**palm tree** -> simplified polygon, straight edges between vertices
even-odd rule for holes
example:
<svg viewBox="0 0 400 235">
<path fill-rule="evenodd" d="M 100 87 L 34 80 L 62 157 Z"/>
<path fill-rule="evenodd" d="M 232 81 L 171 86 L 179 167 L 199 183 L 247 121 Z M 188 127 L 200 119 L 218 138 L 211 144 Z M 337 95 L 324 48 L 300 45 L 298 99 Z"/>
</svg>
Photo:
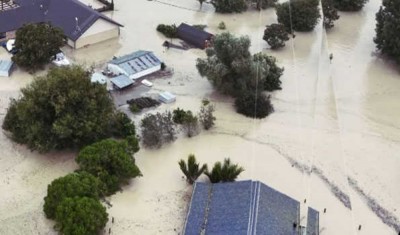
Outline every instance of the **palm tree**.
<svg viewBox="0 0 400 235">
<path fill-rule="evenodd" d="M 207 164 L 203 164 L 199 169 L 200 164 L 196 162 L 196 159 L 194 154 L 190 154 L 188 157 L 187 164 L 186 163 L 182 158 L 179 162 L 179 164 L 180 168 L 185 176 L 186 176 L 187 181 L 189 184 L 193 184 L 198 177 L 204 172 L 207 171 Z"/>
<path fill-rule="evenodd" d="M 240 173 L 244 171 L 244 167 L 240 167 L 236 164 L 231 164 L 231 162 L 229 158 L 225 158 L 227 159 L 224 159 L 224 163 L 222 166 L 221 162 L 216 162 L 211 172 L 208 172 L 208 170 L 205 171 L 205 173 L 209 178 L 212 183 L 225 182 L 233 182 L 237 178 Z"/>
</svg>

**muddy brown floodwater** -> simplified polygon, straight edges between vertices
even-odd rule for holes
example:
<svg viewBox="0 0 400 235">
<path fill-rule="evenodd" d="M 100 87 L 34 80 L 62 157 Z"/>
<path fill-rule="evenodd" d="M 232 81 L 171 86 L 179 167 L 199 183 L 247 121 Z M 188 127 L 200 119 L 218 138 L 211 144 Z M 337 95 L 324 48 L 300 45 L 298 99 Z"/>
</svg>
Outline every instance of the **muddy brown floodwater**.
<svg viewBox="0 0 400 235">
<path fill-rule="evenodd" d="M 400 179 L 400 74 L 392 63 L 377 56 L 373 42 L 375 21 L 374 16 L 380 5 L 380 1 L 371 0 L 360 13 L 340 13 L 341 17 L 332 30 L 325 32 L 320 23 L 312 33 L 299 33 L 281 50 L 272 52 L 261 38 L 265 25 L 276 22 L 275 10 L 251 11 L 241 14 L 215 14 L 212 7 L 205 3 L 201 12 L 196 0 L 163 0 L 157 1 L 135 0 L 118 0 L 116 4 L 116 11 L 106 14 L 124 25 L 120 38 L 75 51 L 65 49 L 75 63 L 93 64 L 100 67 L 113 56 L 123 55 L 139 49 L 152 50 L 175 70 L 173 77 L 153 80 L 154 87 L 149 91 L 150 95 L 165 90 L 177 95 L 177 102 L 148 112 L 168 110 L 179 107 L 197 112 L 202 98 L 210 98 L 216 105 L 216 127 L 193 138 L 179 137 L 177 141 L 158 150 L 141 149 L 135 156 L 144 176 L 134 180 L 119 193 L 107 199 L 113 204 L 107 211 L 115 222 L 106 224 L 106 232 L 111 228 L 112 234 L 177 234 L 181 232 L 192 190 L 182 178 L 177 162 L 192 152 L 199 160 L 210 165 L 228 156 L 246 169 L 239 178 L 259 180 L 300 201 L 308 200 L 302 209 L 311 206 L 322 212 L 327 207 L 327 213 L 320 213 L 320 234 L 342 235 L 346 234 L 391 235 L 400 229 L 400 188 L 398 184 Z M 158 23 L 208 24 L 207 30 L 213 33 L 223 32 L 216 27 L 222 21 L 226 22 L 227 30 L 237 35 L 248 35 L 252 42 L 251 52 L 256 53 L 261 51 L 276 57 L 280 65 L 286 68 L 281 82 L 283 89 L 272 94 L 275 112 L 267 118 L 260 120 L 249 119 L 235 113 L 231 99 L 214 92 L 208 81 L 200 77 L 195 67 L 196 58 L 205 56 L 204 51 L 193 49 L 186 51 L 172 49 L 165 51 L 161 45 L 165 38 L 154 30 Z M 76 165 L 73 159 L 74 153 L 60 152 L 41 155 L 13 143 L 1 132 L 0 137 L 0 190 L 0 234 L 56 234 L 52 228 L 53 223 L 45 219 L 42 208 L 47 186 L 52 180 L 74 170 Z M 18 96 L 18 90 L 32 80 L 32 76 L 18 70 L 11 78 L 0 78 L 0 112 L 2 121 L 5 114 L 9 98 Z M 131 117 L 138 123 L 143 114 Z M 1 51 L 0 59 L 8 56 Z M 302 224 L 307 219 L 302 212 Z M 361 223 L 362 231 L 356 230 Z M 332 52 L 333 60 L 328 59 Z"/>
</svg>

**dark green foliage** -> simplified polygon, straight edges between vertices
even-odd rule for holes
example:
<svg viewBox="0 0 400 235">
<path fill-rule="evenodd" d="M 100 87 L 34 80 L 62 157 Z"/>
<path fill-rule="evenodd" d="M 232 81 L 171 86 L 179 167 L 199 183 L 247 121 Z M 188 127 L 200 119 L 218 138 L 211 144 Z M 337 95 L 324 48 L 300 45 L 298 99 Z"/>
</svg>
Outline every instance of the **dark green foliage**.
<svg viewBox="0 0 400 235">
<path fill-rule="evenodd" d="M 178 108 L 174 110 L 173 111 L 173 115 L 172 120 L 173 118 L 174 123 L 179 124 L 183 124 L 185 120 L 185 119 L 189 113 L 189 112 L 191 113 L 190 111 L 186 111 L 182 109 Z"/>
<path fill-rule="evenodd" d="M 334 21 L 339 19 L 339 16 L 337 12 L 336 8 L 334 8 L 333 3 L 334 0 L 321 0 L 322 7 L 323 11 L 323 20 L 325 28 L 328 29 L 334 27 Z"/>
<path fill-rule="evenodd" d="M 134 113 L 139 112 L 146 108 L 149 108 L 154 107 L 160 105 L 160 102 L 156 100 L 149 97 L 139 97 L 141 98 L 132 99 L 127 101 L 127 102 L 129 105 L 130 110 Z"/>
<path fill-rule="evenodd" d="M 71 173 L 63 177 L 57 179 L 52 182 L 48 187 L 47 191 L 47 195 L 44 199 L 45 203 L 43 208 L 47 218 L 54 219 L 56 215 L 56 211 L 57 207 L 61 202 L 64 199 L 68 197 L 88 197 L 92 198 L 97 199 L 102 195 L 105 189 L 103 183 L 98 179 L 90 174 L 86 172 L 81 172 L 77 173 Z"/>
<path fill-rule="evenodd" d="M 193 115 L 191 111 L 187 111 L 182 124 L 182 127 L 188 137 L 191 137 L 196 135 L 200 132 L 199 128 L 198 119 L 197 117 Z"/>
<path fill-rule="evenodd" d="M 383 6 L 381 7 L 376 15 L 376 36 L 374 39 L 377 49 L 381 51 L 384 54 L 390 57 L 400 63 L 400 35 L 399 31 L 400 19 L 400 1 L 394 0 L 383 0 Z"/>
<path fill-rule="evenodd" d="M 207 169 L 205 173 L 208 177 L 212 183 L 225 182 L 232 182 L 236 180 L 240 173 L 244 171 L 244 169 L 236 164 L 232 164 L 229 158 L 225 159 L 224 158 L 224 162 L 223 166 L 220 161 L 215 163 L 213 168 L 210 173 Z"/>
<path fill-rule="evenodd" d="M 312 31 L 317 24 L 319 19 L 321 16 L 319 10 L 319 0 L 289 0 L 289 1 L 276 5 L 276 13 L 278 18 L 278 22 L 286 26 L 287 31 L 293 33 L 292 31 L 299 31 L 303 32 Z"/>
<path fill-rule="evenodd" d="M 97 83 L 91 83 L 87 72 L 79 67 L 52 68 L 46 76 L 35 79 L 28 87 L 21 89 L 22 97 L 17 100 L 12 100 L 3 123 L 3 129 L 11 132 L 14 140 L 20 143 L 27 144 L 32 150 L 47 151 L 53 149 L 63 149 L 84 146 L 103 138 L 109 134 L 110 126 L 113 115 L 113 105 L 105 87 Z"/>
<path fill-rule="evenodd" d="M 163 62 L 161 62 L 161 70 L 165 70 L 166 66 L 167 67 L 165 63 Z"/>
<path fill-rule="evenodd" d="M 176 138 L 176 134 L 175 125 L 172 119 L 172 115 L 169 111 L 164 113 L 148 114 L 142 119 L 141 124 L 141 136 L 142 142 L 146 147 L 153 148 L 159 148 L 165 143 L 173 142 Z"/>
<path fill-rule="evenodd" d="M 27 24 L 17 30 L 16 33 L 15 49 L 19 52 L 11 58 L 17 65 L 32 71 L 34 71 L 41 68 L 45 65 L 50 62 L 52 57 L 58 53 L 60 48 L 66 44 L 66 38 L 63 32 L 60 28 L 56 28 L 48 24 Z"/>
<path fill-rule="evenodd" d="M 253 58 L 254 62 L 259 69 L 259 73 L 264 77 L 263 82 L 263 84 L 264 90 L 269 91 L 280 90 L 281 88 L 281 83 L 280 78 L 283 74 L 284 68 L 278 67 L 276 63 L 276 59 L 275 57 L 266 55 L 262 53 L 258 53 L 253 56 Z"/>
<path fill-rule="evenodd" d="M 178 38 L 177 28 L 175 24 L 170 25 L 160 24 L 159 24 L 156 29 L 157 31 L 161 33 L 165 36 L 169 38 Z"/>
<path fill-rule="evenodd" d="M 56 222 L 55 228 L 63 234 L 66 235 L 98 235 L 105 226 L 108 220 L 108 215 L 104 206 L 97 200 L 92 198 L 84 197 L 75 197 L 73 198 L 67 198 L 62 201 L 58 207 L 56 213 Z"/>
<path fill-rule="evenodd" d="M 215 11 L 221 13 L 235 13 L 233 12 L 239 13 L 247 10 L 247 4 L 246 0 L 211 0 L 211 4 L 215 7 Z"/>
<path fill-rule="evenodd" d="M 253 93 L 248 92 L 243 94 L 235 100 L 235 105 L 237 112 L 242 114 L 248 117 L 259 118 L 263 118 L 267 116 L 274 111 L 273 107 L 270 100 L 270 97 L 265 95 L 261 93 L 257 94 L 257 95 Z"/>
<path fill-rule="evenodd" d="M 189 184 L 193 184 L 200 175 L 207 170 L 207 164 L 203 164 L 200 168 L 200 163 L 197 163 L 196 160 L 195 155 L 191 154 L 188 157 L 187 164 L 182 158 L 179 162 L 179 165 L 181 170 L 186 177 L 186 179 Z"/>
<path fill-rule="evenodd" d="M 279 0 L 251 0 L 251 1 L 256 4 L 255 5 L 256 9 L 260 10 L 262 9 L 266 9 L 270 7 L 274 7 L 275 5 L 278 1 Z"/>
<path fill-rule="evenodd" d="M 216 117 L 214 116 L 215 106 L 212 104 L 206 99 L 202 101 L 202 106 L 201 106 L 199 114 L 198 113 L 199 120 L 205 130 L 208 130 L 214 126 L 215 124 Z"/>
<path fill-rule="evenodd" d="M 193 27 L 198 29 L 203 30 L 207 27 L 207 25 L 201 24 L 196 24 L 191 26 L 193 26 Z"/>
<path fill-rule="evenodd" d="M 285 41 L 289 40 L 288 32 L 286 30 L 285 26 L 282 24 L 272 24 L 267 26 L 264 32 L 263 40 L 264 40 L 270 45 L 271 49 L 277 49 L 285 46 Z"/>
<path fill-rule="evenodd" d="M 136 135 L 135 126 L 131 119 L 124 113 L 119 111 L 118 111 L 114 113 L 112 120 L 111 128 L 111 132 L 112 136 L 120 138 L 125 138 L 129 136 L 134 136 Z"/>
<path fill-rule="evenodd" d="M 334 7 L 339 10 L 342 11 L 357 11 L 361 10 L 368 1 L 369 0 L 333 0 Z"/>
<path fill-rule="evenodd" d="M 226 26 L 224 22 L 222 20 L 218 25 L 218 29 L 223 30 L 227 29 L 226 28 Z"/>
<path fill-rule="evenodd" d="M 88 146 L 84 148 L 80 151 L 76 160 L 81 170 L 85 171 L 99 178 L 106 186 L 107 190 L 107 194 L 111 194 L 119 190 L 121 186 L 128 183 L 131 178 L 134 178 L 142 175 L 139 169 L 135 164 L 135 159 L 131 156 L 132 150 L 126 141 L 119 142 L 111 139 L 106 139 Z"/>
</svg>

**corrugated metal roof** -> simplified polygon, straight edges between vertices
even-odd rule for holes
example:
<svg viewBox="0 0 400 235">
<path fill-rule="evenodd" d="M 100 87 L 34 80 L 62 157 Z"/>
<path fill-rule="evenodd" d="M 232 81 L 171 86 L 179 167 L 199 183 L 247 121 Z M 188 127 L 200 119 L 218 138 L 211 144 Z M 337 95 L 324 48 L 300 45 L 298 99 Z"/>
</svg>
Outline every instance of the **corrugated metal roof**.
<svg viewBox="0 0 400 235">
<path fill-rule="evenodd" d="M 119 75 L 119 76 L 111 78 L 111 82 L 116 86 L 117 86 L 118 89 L 122 89 L 127 87 L 133 84 L 134 83 L 130 78 L 125 75 Z"/>
<path fill-rule="evenodd" d="M 308 208 L 307 225 L 307 235 L 318 235 L 319 233 L 319 212 L 315 210 L 312 208 Z"/>
<path fill-rule="evenodd" d="M 189 235 L 198 235 L 202 230 L 207 234 L 228 234 L 232 235 L 253 234 L 274 234 L 297 235 L 299 226 L 295 227 L 293 223 L 299 224 L 300 216 L 300 203 L 294 199 L 273 189 L 258 181 L 239 181 L 239 182 L 211 184 L 196 182 L 184 230 L 184 234 Z M 318 230 L 318 224 L 316 226 Z"/>
<path fill-rule="evenodd" d="M 130 75 L 135 74 L 144 70 L 146 70 L 153 67 L 158 66 L 162 63 L 161 62 L 153 53 L 154 52 L 140 50 L 127 55 L 122 56 L 109 61 L 109 63 L 117 65 L 120 67 Z"/>
<path fill-rule="evenodd" d="M 188 43 L 200 48 L 204 49 L 205 47 L 205 41 L 211 39 L 213 35 L 205 31 L 189 25 L 188 25 L 182 22 L 177 29 L 178 37 Z"/>
<path fill-rule="evenodd" d="M 13 62 L 11 61 L 4 60 L 0 60 L 0 71 L 7 72 L 12 68 Z"/>
</svg>

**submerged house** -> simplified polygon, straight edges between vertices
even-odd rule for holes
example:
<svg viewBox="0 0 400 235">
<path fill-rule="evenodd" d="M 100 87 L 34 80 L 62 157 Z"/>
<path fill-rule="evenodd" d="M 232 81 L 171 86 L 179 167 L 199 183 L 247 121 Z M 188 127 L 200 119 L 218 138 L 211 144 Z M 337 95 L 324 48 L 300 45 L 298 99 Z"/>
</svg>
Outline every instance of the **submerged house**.
<svg viewBox="0 0 400 235">
<path fill-rule="evenodd" d="M 113 73 L 118 75 L 123 74 L 134 80 L 160 70 L 161 68 L 161 63 L 160 59 L 155 56 L 153 52 L 140 50 L 130 54 L 121 57 L 115 58 L 108 62 L 107 69 Z"/>
<path fill-rule="evenodd" d="M 216 184 L 196 182 L 194 188 L 183 232 L 184 235 L 196 235 L 200 234 L 213 235 L 227 234 L 232 235 L 253 235 L 257 234 L 264 235 L 319 235 L 319 212 L 311 208 L 308 208 L 307 227 L 300 227 L 300 202 L 286 195 L 281 193 L 258 181 L 240 181 L 228 183 L 216 183 Z"/>
<path fill-rule="evenodd" d="M 25 24 L 34 23 L 49 23 L 53 26 L 61 28 L 67 38 L 67 43 L 72 47 L 77 49 L 85 46 L 118 37 L 120 33 L 120 29 L 121 25 L 110 18 L 100 13 L 88 6 L 77 0 L 11 0 L 6 3 L 8 8 L 0 8 L 0 41 L 16 37 L 14 32 Z"/>
<path fill-rule="evenodd" d="M 213 38 L 213 35 L 205 31 L 189 25 L 184 23 L 181 23 L 177 29 L 177 31 L 178 37 L 189 44 L 190 44 L 198 48 L 203 49 L 209 46 L 212 38 Z"/>
</svg>

